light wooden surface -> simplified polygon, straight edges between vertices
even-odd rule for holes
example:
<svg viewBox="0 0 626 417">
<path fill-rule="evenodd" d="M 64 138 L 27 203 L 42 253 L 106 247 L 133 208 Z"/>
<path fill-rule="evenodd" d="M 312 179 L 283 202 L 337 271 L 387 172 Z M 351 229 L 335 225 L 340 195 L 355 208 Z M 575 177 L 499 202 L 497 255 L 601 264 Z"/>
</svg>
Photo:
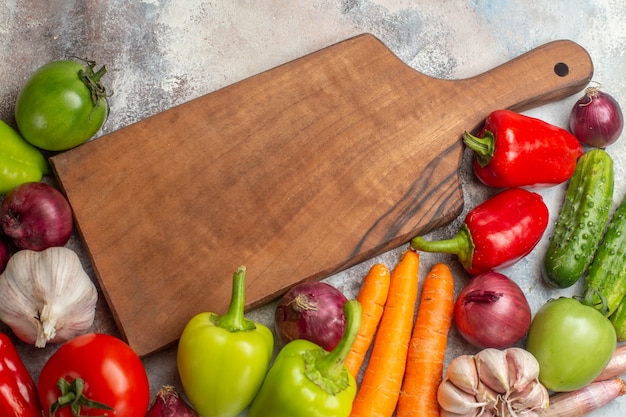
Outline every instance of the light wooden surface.
<svg viewBox="0 0 626 417">
<path fill-rule="evenodd" d="M 572 95 L 587 85 L 594 71 L 588 52 L 571 41 L 551 42 L 487 72 L 468 79 L 454 81 L 431 78 L 410 68 L 373 36 L 363 34 L 205 95 L 50 158 L 58 181 L 70 200 L 81 236 L 105 296 L 123 336 L 140 355 L 148 355 L 173 344 L 191 315 L 203 311 L 223 312 L 229 303 L 232 273 L 240 263 L 247 266 L 247 301 L 250 309 L 274 299 L 302 280 L 321 279 L 400 245 L 419 233 L 425 233 L 456 218 L 464 206 L 458 172 L 463 150 L 460 137 L 464 130 L 474 130 L 491 110 L 505 108 L 523 110 Z"/>
</svg>

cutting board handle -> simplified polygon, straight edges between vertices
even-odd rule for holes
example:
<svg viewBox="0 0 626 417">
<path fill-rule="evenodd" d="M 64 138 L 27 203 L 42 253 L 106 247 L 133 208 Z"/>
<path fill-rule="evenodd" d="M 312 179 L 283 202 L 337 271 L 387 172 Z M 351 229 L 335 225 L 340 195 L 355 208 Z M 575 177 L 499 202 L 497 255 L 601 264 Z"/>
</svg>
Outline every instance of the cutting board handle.
<svg viewBox="0 0 626 417">
<path fill-rule="evenodd" d="M 473 106 L 479 114 L 483 109 L 506 108 L 517 111 L 522 111 L 568 97 L 582 90 L 591 80 L 594 70 L 593 64 L 590 56 L 586 50 L 575 42 L 568 40 L 557 40 L 538 47 L 516 58 L 475 77 L 459 80 L 468 88 L 467 96 L 475 100 Z"/>
</svg>

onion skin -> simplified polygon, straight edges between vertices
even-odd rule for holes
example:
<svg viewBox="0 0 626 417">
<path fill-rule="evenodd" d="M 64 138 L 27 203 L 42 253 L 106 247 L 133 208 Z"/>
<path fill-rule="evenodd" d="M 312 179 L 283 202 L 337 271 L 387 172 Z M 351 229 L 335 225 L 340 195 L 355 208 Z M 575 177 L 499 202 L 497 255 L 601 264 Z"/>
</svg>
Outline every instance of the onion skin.
<svg viewBox="0 0 626 417">
<path fill-rule="evenodd" d="M 16 187 L 7 194 L 0 208 L 0 220 L 4 234 L 11 243 L 18 249 L 28 249 L 36 251 L 40 251 L 53 246 L 64 246 L 70 238 L 73 228 L 73 222 L 72 211 L 69 203 L 62 193 L 52 186 L 42 182 L 27 182 Z"/>
<path fill-rule="evenodd" d="M 144 417 L 200 417 L 180 396 L 172 386 L 163 386 L 156 394 L 154 402 Z"/>
<path fill-rule="evenodd" d="M 303 339 L 313 342 L 329 352 L 334 349 L 343 335 L 345 327 L 345 316 L 343 312 L 343 306 L 347 300 L 341 291 L 329 284 L 315 281 L 298 284 L 292 288 L 282 297 L 275 311 L 275 326 L 277 335 L 281 342 L 285 343 L 298 339 Z"/>
<path fill-rule="evenodd" d="M 0 274 L 4 271 L 6 267 L 11 254 L 9 249 L 4 239 L 0 238 Z"/>
<path fill-rule="evenodd" d="M 512 346 L 523 338 L 529 330 L 532 318 L 531 309 L 523 292 L 517 284 L 505 275 L 493 271 L 481 274 L 471 279 L 460 292 L 455 303 L 454 318 L 457 328 L 464 339 L 473 345 L 482 349 L 487 348 L 505 349 Z"/>
<path fill-rule="evenodd" d="M 585 90 L 585 95 L 578 100 L 574 105 L 570 113 L 570 129 L 582 144 L 598 148 L 603 148 L 612 144 L 619 138 L 623 128 L 623 115 L 619 103 L 610 95 L 601 91 L 595 87 L 590 87 Z"/>
</svg>

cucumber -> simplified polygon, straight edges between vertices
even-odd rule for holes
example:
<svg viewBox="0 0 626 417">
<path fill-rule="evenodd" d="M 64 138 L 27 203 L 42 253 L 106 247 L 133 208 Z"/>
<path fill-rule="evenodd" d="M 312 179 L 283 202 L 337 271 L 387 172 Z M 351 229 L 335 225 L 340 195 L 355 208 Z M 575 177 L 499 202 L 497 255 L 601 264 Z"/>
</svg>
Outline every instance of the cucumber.
<svg viewBox="0 0 626 417">
<path fill-rule="evenodd" d="M 598 148 L 583 154 L 579 159 L 566 191 L 564 200 L 559 213 L 554 232 L 550 239 L 548 247 L 543 260 L 542 273 L 545 281 L 550 285 L 557 288 L 567 288 L 576 283 L 583 275 L 591 263 L 602 236 L 608 220 L 613 197 L 614 183 L 613 160 L 607 152 Z"/>
<path fill-rule="evenodd" d="M 619 304 L 614 312 L 609 318 L 610 322 L 612 323 L 616 333 L 617 341 L 626 341 L 626 297 L 624 297 Z"/>
<path fill-rule="evenodd" d="M 611 316 L 615 311 L 626 293 L 626 196 L 615 210 L 595 255 L 585 280 L 582 302 L 597 309 L 606 316 Z"/>
</svg>

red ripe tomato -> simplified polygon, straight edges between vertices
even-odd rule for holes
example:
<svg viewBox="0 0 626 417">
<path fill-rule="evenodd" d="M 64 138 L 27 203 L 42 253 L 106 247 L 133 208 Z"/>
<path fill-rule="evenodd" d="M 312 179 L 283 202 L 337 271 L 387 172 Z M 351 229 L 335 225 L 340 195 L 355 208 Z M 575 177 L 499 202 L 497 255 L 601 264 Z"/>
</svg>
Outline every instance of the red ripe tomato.
<svg viewBox="0 0 626 417">
<path fill-rule="evenodd" d="M 62 345 L 48 360 L 41 371 L 38 382 L 38 391 L 46 417 L 51 417 L 50 409 L 62 394 L 58 384 L 60 379 L 65 379 L 68 390 L 84 383 L 82 394 L 76 400 L 82 401 L 79 416 L 101 416 L 108 413 L 106 409 L 100 408 L 88 401 L 93 401 L 109 407 L 114 410 L 116 417 L 144 417 L 150 403 L 150 389 L 147 375 L 143 364 L 132 348 L 116 337 L 104 334 L 85 334 L 74 338 Z M 54 417 L 75 417 L 71 409 L 71 403 L 62 406 L 54 413 Z"/>
</svg>

